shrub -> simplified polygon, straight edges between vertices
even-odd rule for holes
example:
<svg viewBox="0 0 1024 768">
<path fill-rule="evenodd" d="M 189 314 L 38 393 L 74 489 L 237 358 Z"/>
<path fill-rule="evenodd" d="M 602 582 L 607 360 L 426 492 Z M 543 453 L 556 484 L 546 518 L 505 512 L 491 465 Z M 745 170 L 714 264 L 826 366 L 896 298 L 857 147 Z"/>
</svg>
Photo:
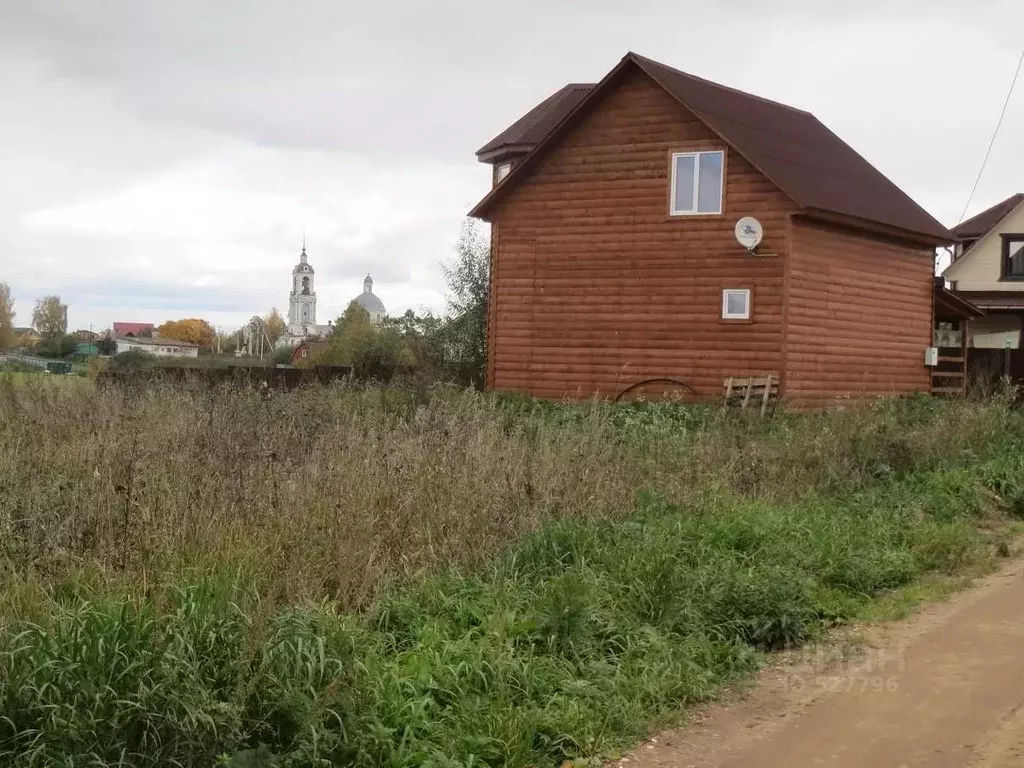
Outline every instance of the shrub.
<svg viewBox="0 0 1024 768">
<path fill-rule="evenodd" d="M 153 354 L 137 349 L 132 349 L 114 355 L 110 360 L 107 369 L 113 372 L 132 372 L 148 366 L 155 362 L 156 358 Z"/>
</svg>

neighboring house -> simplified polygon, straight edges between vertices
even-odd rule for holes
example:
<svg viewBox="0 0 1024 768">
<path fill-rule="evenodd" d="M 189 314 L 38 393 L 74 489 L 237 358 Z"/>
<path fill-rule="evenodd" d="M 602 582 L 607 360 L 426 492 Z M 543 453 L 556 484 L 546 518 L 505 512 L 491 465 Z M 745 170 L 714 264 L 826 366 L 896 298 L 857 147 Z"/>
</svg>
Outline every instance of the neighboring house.
<svg viewBox="0 0 1024 768">
<path fill-rule="evenodd" d="M 199 346 L 191 343 L 159 337 L 130 337 L 116 337 L 117 354 L 132 350 L 136 350 L 162 357 L 189 357 L 194 358 L 198 357 Z"/>
<path fill-rule="evenodd" d="M 78 342 L 92 342 L 98 340 L 101 335 L 90 330 L 82 329 L 78 329 L 72 334 Z"/>
<path fill-rule="evenodd" d="M 725 377 L 777 375 L 781 395 L 797 406 L 819 404 L 846 396 L 872 396 L 929 391 L 931 376 L 924 360 L 933 335 L 934 246 L 952 242 L 952 234 L 810 113 L 712 83 L 631 53 L 596 85 L 564 88 L 485 146 L 478 155 L 483 162 L 509 165 L 508 173 L 495 167 L 493 189 L 470 213 L 491 222 L 491 267 L 486 384 L 491 389 L 521 391 L 550 398 L 612 396 L 649 379 L 672 379 L 702 400 L 721 396 Z M 764 240 L 753 255 L 738 244 L 733 231 L 740 217 L 755 216 L 764 227 Z"/>
<path fill-rule="evenodd" d="M 329 344 L 326 342 L 305 341 L 295 347 L 288 362 L 293 366 L 300 366 L 305 364 L 317 354 L 329 348 Z"/>
<path fill-rule="evenodd" d="M 126 322 L 114 322 L 112 332 L 115 337 L 125 337 L 129 338 L 148 337 L 152 337 L 154 333 L 154 325 L 150 323 Z"/>
<path fill-rule="evenodd" d="M 952 229 L 958 240 L 953 250 L 953 260 L 942 275 L 958 295 L 985 310 L 985 315 L 969 322 L 967 346 L 978 348 L 1020 348 L 1022 323 L 1024 316 L 1024 193 L 1017 193 Z"/>
<path fill-rule="evenodd" d="M 23 346 L 33 344 L 41 340 L 41 334 L 32 327 L 14 327 L 12 330 L 18 346 Z"/>
</svg>

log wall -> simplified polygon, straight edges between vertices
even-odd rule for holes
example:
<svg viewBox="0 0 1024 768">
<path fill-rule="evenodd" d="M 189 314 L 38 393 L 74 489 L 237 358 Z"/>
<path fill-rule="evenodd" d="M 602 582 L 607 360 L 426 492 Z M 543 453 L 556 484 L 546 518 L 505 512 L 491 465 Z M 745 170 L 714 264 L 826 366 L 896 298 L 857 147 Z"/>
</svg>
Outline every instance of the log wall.
<svg viewBox="0 0 1024 768">
<path fill-rule="evenodd" d="M 933 253 L 931 249 L 808 222 L 798 217 L 793 220 L 787 280 L 786 330 L 784 349 L 783 395 L 791 406 L 813 406 L 848 397 L 890 395 L 930 391 L 930 372 L 924 363 L 925 349 L 932 341 Z"/>
</svg>

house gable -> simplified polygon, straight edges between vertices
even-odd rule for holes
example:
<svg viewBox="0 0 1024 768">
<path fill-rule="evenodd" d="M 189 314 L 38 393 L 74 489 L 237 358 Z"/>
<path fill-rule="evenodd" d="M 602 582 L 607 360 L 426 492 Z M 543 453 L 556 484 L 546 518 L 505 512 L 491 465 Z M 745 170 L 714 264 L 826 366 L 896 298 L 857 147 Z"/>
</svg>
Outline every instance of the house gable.
<svg viewBox="0 0 1024 768">
<path fill-rule="evenodd" d="M 704 137 L 716 139 L 720 148 L 729 146 L 733 153 L 739 153 L 706 119 L 685 105 L 655 77 L 658 72 L 651 67 L 654 63 L 630 52 L 568 112 L 564 114 L 561 118 L 521 161 L 513 165 L 511 171 L 501 184 L 497 185 L 471 210 L 469 215 L 488 220 L 494 220 L 496 207 L 525 179 L 530 177 L 536 168 L 545 162 L 548 154 L 574 132 L 593 110 L 597 108 L 609 94 L 622 87 L 624 82 L 636 82 L 639 77 L 648 81 L 649 85 L 660 88 L 668 99 L 676 102 L 691 121 L 701 122 Z M 744 160 L 753 168 L 761 170 L 744 155 Z M 780 191 L 778 184 L 772 184 Z"/>
<path fill-rule="evenodd" d="M 1017 234 L 1024 233 L 1024 200 L 1022 200 L 996 224 L 980 237 L 980 239 L 944 270 L 943 277 L 956 284 L 956 290 L 970 292 L 981 291 L 1024 292 L 1024 285 L 1020 280 L 1010 281 L 1002 280 L 1002 234 Z"/>
<path fill-rule="evenodd" d="M 809 213 L 820 213 L 829 218 L 842 217 L 845 224 L 933 244 L 951 243 L 953 235 L 841 139 L 809 113 L 699 78 L 629 52 L 605 78 L 586 94 L 512 170 L 502 183 L 496 185 L 471 211 L 472 216 L 490 219 L 495 206 L 540 163 L 547 152 L 578 125 L 580 121 L 627 73 L 639 69 L 736 152 Z"/>
</svg>

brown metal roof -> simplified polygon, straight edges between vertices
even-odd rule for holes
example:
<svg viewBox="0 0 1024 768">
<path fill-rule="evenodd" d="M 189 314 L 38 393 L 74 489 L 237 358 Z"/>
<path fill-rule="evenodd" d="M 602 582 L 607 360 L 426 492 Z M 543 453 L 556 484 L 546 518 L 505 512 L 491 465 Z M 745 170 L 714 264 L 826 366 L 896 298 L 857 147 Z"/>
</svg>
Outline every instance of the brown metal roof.
<svg viewBox="0 0 1024 768">
<path fill-rule="evenodd" d="M 568 84 L 547 98 L 478 150 L 476 154 L 484 162 L 489 162 L 499 155 L 510 150 L 518 149 L 523 154 L 531 150 L 545 138 L 590 92 L 594 88 L 594 84 Z"/>
<path fill-rule="evenodd" d="M 955 291 L 958 296 L 983 310 L 997 310 L 1004 309 L 1017 310 L 1024 309 L 1024 295 L 1011 291 Z"/>
<path fill-rule="evenodd" d="M 576 122 L 615 82 L 626 67 L 637 66 L 706 124 L 799 205 L 811 211 L 828 212 L 920 236 L 929 242 L 946 243 L 954 239 L 948 230 L 810 113 L 714 83 L 685 73 L 630 52 L 603 80 L 588 92 L 575 108 L 565 115 L 502 184 L 495 187 L 470 214 L 483 217 L 501 199 Z"/>
<path fill-rule="evenodd" d="M 956 226 L 952 231 L 956 237 L 962 239 L 979 238 L 989 231 L 1024 201 L 1024 193 L 1017 193 Z"/>
</svg>

